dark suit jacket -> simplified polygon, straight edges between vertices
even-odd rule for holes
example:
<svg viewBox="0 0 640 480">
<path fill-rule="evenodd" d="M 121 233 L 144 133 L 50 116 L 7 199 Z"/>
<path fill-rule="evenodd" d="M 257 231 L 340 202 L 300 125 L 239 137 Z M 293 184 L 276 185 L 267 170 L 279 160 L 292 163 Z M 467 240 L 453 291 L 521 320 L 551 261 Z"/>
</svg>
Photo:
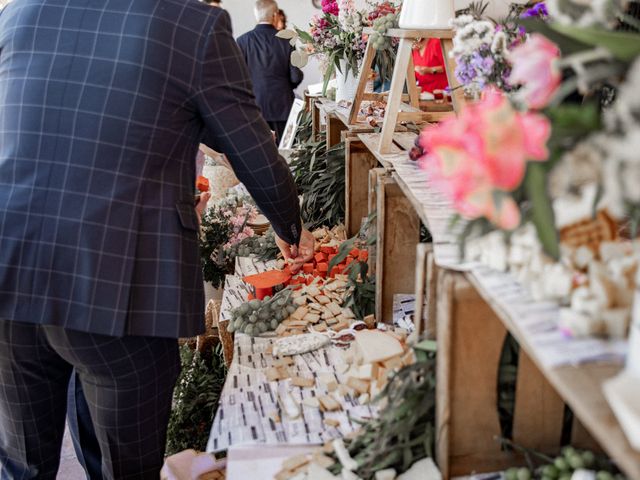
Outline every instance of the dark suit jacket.
<svg viewBox="0 0 640 480">
<path fill-rule="evenodd" d="M 250 72 L 257 103 L 261 109 L 264 117 L 267 121 L 286 121 L 295 97 L 293 91 L 303 81 L 303 75 L 300 69 L 291 65 L 290 56 L 292 49 L 288 41 L 275 36 L 277 31 L 273 26 L 265 24 L 259 24 L 251 31 L 239 37 L 237 41 L 242 51 Z"/>
<path fill-rule="evenodd" d="M 228 13 L 193 0 L 15 0 L 0 13 L 0 318 L 4 319 L 61 326 L 87 332 L 110 335 L 191 336 L 202 331 L 203 301 L 197 218 L 194 211 L 195 157 L 200 141 L 227 154 L 237 174 L 281 236 L 290 242 L 298 241 L 300 229 L 298 201 L 294 182 L 286 164 L 278 155 L 268 127 L 256 106 L 246 65 L 233 38 Z"/>
</svg>

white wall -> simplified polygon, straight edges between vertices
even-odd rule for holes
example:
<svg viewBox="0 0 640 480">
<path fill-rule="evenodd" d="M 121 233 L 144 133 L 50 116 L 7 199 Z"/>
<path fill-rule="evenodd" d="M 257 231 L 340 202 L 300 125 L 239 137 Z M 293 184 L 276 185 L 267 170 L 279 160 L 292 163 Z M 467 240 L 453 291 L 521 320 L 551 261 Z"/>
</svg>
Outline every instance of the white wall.
<svg viewBox="0 0 640 480">
<path fill-rule="evenodd" d="M 223 6 L 230 14 L 233 24 L 234 36 L 238 36 L 252 29 L 255 24 L 253 13 L 254 0 L 223 0 Z M 310 0 L 277 0 L 279 5 L 287 14 L 290 28 L 295 26 L 306 30 L 313 15 L 322 11 L 314 8 Z M 319 63 L 312 58 L 309 63 L 304 69 L 305 79 L 297 91 L 300 96 L 308 84 L 322 82 L 322 76 L 320 72 Z M 510 0 L 490 0 L 486 14 L 496 19 L 507 13 Z M 456 10 L 462 8 L 469 4 L 471 0 L 454 0 Z M 356 5 L 360 8 L 365 8 L 366 0 L 356 0 Z M 523 2 L 527 0 L 517 0 Z"/>
</svg>

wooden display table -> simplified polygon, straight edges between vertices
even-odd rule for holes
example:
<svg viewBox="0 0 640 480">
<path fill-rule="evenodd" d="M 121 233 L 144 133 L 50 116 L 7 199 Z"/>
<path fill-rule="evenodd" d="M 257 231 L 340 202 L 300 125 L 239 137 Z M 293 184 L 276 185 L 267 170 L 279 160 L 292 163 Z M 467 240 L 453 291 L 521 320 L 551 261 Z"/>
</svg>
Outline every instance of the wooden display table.
<svg viewBox="0 0 640 480">
<path fill-rule="evenodd" d="M 368 210 L 377 210 L 376 283 L 376 312 L 379 320 L 390 320 L 389 309 L 394 293 L 407 293 L 414 288 L 417 298 L 427 297 L 428 331 L 437 330 L 438 356 L 437 401 L 437 460 L 445 478 L 477 472 L 485 472 L 522 464 L 522 459 L 504 450 L 495 439 L 501 432 L 497 409 L 499 359 L 505 337 L 510 332 L 521 345 L 518 371 L 512 439 L 521 446 L 556 454 L 562 445 L 563 421 L 567 404 L 574 413 L 573 427 L 565 439 L 578 448 L 604 449 L 630 479 L 640 478 L 640 453 L 632 450 L 602 393 L 602 383 L 621 371 L 619 344 L 596 339 L 572 340 L 563 338 L 557 331 L 559 308 L 554 304 L 533 301 L 527 291 L 509 275 L 461 259 L 457 233 L 450 231 L 451 206 L 429 183 L 426 173 L 409 159 L 406 151 L 414 144 L 415 136 L 406 132 L 394 134 L 389 154 L 382 154 L 377 149 L 379 134 L 361 134 L 347 144 L 348 208 L 363 209 L 365 170 L 370 167 L 366 191 Z M 419 244 L 418 231 L 420 221 L 428 228 L 433 238 L 432 245 Z M 580 363 L 592 359 L 595 350 L 604 357 L 601 362 Z M 417 313 L 417 327 L 422 329 L 421 315 Z M 578 364 L 566 364 L 567 358 L 573 358 Z"/>
</svg>

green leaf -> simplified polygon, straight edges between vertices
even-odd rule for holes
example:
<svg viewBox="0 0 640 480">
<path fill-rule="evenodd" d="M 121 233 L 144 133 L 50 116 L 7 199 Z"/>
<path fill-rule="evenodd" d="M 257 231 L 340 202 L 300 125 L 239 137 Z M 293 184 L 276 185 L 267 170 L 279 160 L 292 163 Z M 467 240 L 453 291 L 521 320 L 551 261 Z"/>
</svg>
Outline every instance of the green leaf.
<svg viewBox="0 0 640 480">
<path fill-rule="evenodd" d="M 423 351 L 428 352 L 436 352 L 437 350 L 437 342 L 434 340 L 424 340 L 413 346 L 414 349 Z"/>
<path fill-rule="evenodd" d="M 311 35 L 308 32 L 300 30 L 297 29 L 297 32 L 301 40 L 305 43 L 313 43 L 313 39 Z"/>
<path fill-rule="evenodd" d="M 564 25 L 553 23 L 549 27 L 569 38 L 590 46 L 606 48 L 617 59 L 627 62 L 633 61 L 640 53 L 640 34 L 630 32 L 612 31 L 594 27 L 578 27 L 570 25 Z M 563 54 L 568 53 L 563 50 Z"/>
<path fill-rule="evenodd" d="M 537 32 L 543 35 L 556 44 L 559 48 L 564 56 L 590 49 L 590 45 L 562 33 L 558 30 L 551 28 L 550 23 L 537 19 L 528 19 L 526 20 L 522 20 L 521 23 L 529 33 Z"/>
<path fill-rule="evenodd" d="M 555 219 L 550 197 L 547 192 L 545 170 L 543 165 L 538 163 L 529 163 L 525 180 L 525 184 L 527 193 L 531 202 L 531 213 L 532 219 L 537 231 L 539 239 L 545 252 L 554 259 L 558 260 L 560 255 L 559 242 L 559 236 L 555 224 Z"/>
</svg>

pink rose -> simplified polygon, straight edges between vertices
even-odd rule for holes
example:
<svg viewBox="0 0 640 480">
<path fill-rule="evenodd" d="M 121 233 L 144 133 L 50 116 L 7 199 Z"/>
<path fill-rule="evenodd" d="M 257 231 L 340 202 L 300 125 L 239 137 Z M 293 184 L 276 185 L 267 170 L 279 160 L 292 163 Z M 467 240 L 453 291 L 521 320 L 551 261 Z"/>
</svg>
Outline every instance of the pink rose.
<svg viewBox="0 0 640 480">
<path fill-rule="evenodd" d="M 535 109 L 545 108 L 548 104 L 560 85 L 562 77 L 558 64 L 560 53 L 556 45 L 541 34 L 534 33 L 522 44 L 518 46 L 509 53 L 509 59 L 512 64 L 512 70 L 508 81 L 513 85 L 523 85 L 519 93 L 530 108 Z"/>
<path fill-rule="evenodd" d="M 430 172 L 430 177 L 434 183 L 452 202 L 455 209 L 462 215 L 469 218 L 485 217 L 502 229 L 513 229 L 520 223 L 520 215 L 518 206 L 509 193 L 519 187 L 524 177 L 527 160 L 545 160 L 548 156 L 546 142 L 550 134 L 550 124 L 545 117 L 537 114 L 516 112 L 502 92 L 490 88 L 479 103 L 468 105 L 457 117 L 449 118 L 437 125 L 428 126 L 421 134 L 420 143 L 426 153 L 422 160 L 422 166 Z"/>
</svg>

